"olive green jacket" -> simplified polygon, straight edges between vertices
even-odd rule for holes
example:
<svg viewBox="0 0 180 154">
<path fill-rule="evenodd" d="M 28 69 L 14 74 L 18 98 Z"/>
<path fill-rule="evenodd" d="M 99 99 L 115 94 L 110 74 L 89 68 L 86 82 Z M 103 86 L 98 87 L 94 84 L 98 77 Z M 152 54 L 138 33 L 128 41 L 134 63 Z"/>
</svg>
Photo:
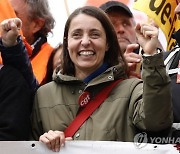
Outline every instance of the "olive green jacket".
<svg viewBox="0 0 180 154">
<path fill-rule="evenodd" d="M 114 88 L 107 99 L 95 111 L 86 121 L 75 134 L 73 137 L 74 140 L 97 140 L 120 141 L 133 141 L 134 136 L 137 134 L 137 128 L 143 131 L 152 131 L 156 132 L 168 128 L 172 125 L 172 113 L 170 87 L 170 79 L 166 74 L 162 58 L 162 54 L 158 54 L 154 56 L 144 57 L 143 64 L 143 73 L 142 75 L 143 81 L 137 78 L 125 79 Z M 37 141 L 39 136 L 50 130 L 57 130 L 64 131 L 66 128 L 77 115 L 79 107 L 78 98 L 82 92 L 86 90 L 90 92 L 91 97 L 93 97 L 104 87 L 112 81 L 121 78 L 125 78 L 125 75 L 122 70 L 120 65 L 118 65 L 108 69 L 103 73 L 86 84 L 74 77 L 57 73 L 55 77 L 55 81 L 52 82 L 40 87 L 35 96 L 32 124 L 33 131 L 33 135 Z"/>
</svg>

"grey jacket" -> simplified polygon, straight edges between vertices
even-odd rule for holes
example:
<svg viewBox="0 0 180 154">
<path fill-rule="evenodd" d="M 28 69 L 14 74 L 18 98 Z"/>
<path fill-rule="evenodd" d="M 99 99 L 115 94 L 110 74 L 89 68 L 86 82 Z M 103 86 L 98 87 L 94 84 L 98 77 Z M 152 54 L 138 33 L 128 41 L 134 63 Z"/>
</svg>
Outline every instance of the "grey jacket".
<svg viewBox="0 0 180 154">
<path fill-rule="evenodd" d="M 137 134 L 137 129 L 144 131 L 151 131 L 156 132 L 171 127 L 172 123 L 172 113 L 170 87 L 170 79 L 166 74 L 161 53 L 153 56 L 144 57 L 143 62 L 143 73 L 142 75 L 143 81 L 137 78 L 125 79 L 112 90 L 109 96 L 101 105 L 86 121 L 75 134 L 73 137 L 74 140 L 100 140 L 123 141 L 133 141 L 134 136 Z M 86 90 L 90 92 L 92 98 L 103 88 L 112 81 L 125 77 L 120 65 L 118 65 L 108 69 L 103 73 L 86 84 L 72 76 L 63 75 L 58 72 L 55 77 L 54 81 L 39 88 L 36 94 L 35 98 L 32 123 L 34 137 L 38 140 L 39 136 L 50 130 L 57 130 L 64 131 L 66 128 L 77 115 L 79 109 L 78 98 L 82 92 Z"/>
</svg>

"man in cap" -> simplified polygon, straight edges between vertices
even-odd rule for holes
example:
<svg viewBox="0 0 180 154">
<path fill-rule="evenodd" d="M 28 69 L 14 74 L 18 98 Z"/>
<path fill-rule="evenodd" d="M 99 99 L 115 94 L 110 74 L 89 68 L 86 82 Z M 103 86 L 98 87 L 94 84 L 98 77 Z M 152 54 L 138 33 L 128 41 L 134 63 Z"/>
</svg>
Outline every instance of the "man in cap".
<svg viewBox="0 0 180 154">
<path fill-rule="evenodd" d="M 117 36 L 121 50 L 124 54 L 126 60 L 130 69 L 131 73 L 132 76 L 136 76 L 140 78 L 141 58 L 142 60 L 140 46 L 138 45 L 138 41 L 136 37 L 136 33 L 135 31 L 136 23 L 133 14 L 127 5 L 118 1 L 108 1 L 100 6 L 100 7 L 109 17 L 116 31 Z M 160 42 L 158 42 L 158 47 L 159 49 L 163 49 L 163 48 Z M 155 26 L 154 22 L 153 25 L 151 22 L 150 26 Z"/>
<path fill-rule="evenodd" d="M 141 57 L 139 54 L 139 47 L 136 36 L 135 28 L 136 24 L 134 18 L 134 17 L 129 7 L 122 3 L 117 1 L 108 1 L 100 6 L 100 7 L 109 17 L 116 31 L 117 36 L 120 47 L 122 52 L 123 52 L 126 59 L 128 63 L 129 67 L 131 67 L 131 69 L 133 69 L 137 66 L 135 65 L 141 61 Z"/>
<path fill-rule="evenodd" d="M 108 1 L 100 6 L 100 7 L 109 17 L 112 23 L 113 24 L 116 31 L 119 43 L 122 51 L 125 52 L 126 49 L 129 44 L 137 43 L 136 35 L 135 30 L 135 28 L 136 24 L 132 13 L 128 7 L 124 4 L 120 2 L 116 1 Z"/>
</svg>

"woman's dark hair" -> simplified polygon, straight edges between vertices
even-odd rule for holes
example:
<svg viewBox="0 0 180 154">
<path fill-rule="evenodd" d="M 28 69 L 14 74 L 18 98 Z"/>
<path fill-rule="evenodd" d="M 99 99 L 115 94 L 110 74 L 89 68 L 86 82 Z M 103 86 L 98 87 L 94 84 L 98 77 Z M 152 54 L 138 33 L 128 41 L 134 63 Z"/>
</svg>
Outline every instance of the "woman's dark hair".
<svg viewBox="0 0 180 154">
<path fill-rule="evenodd" d="M 52 50 L 54 51 L 52 51 L 50 56 L 49 57 L 48 62 L 46 68 L 46 74 L 42 82 L 41 81 L 41 85 L 43 85 L 47 83 L 52 81 L 52 77 L 54 69 L 53 71 L 53 61 L 54 57 L 58 50 L 62 48 L 62 44 L 60 43 L 57 47 Z"/>
<path fill-rule="evenodd" d="M 62 64 L 62 73 L 65 74 L 70 75 L 74 75 L 75 73 L 75 68 L 73 63 L 69 55 L 68 48 L 68 34 L 70 25 L 73 18 L 80 14 L 83 14 L 91 16 L 95 18 L 100 22 L 104 29 L 106 34 L 108 49 L 105 54 L 104 61 L 105 62 L 107 63 L 109 67 L 116 65 L 120 63 L 122 64 L 125 72 L 127 71 L 127 65 L 125 61 L 124 57 L 120 49 L 120 48 L 116 34 L 114 28 L 106 14 L 100 9 L 96 7 L 92 6 L 85 6 L 77 9 L 71 14 L 66 22 L 65 27 L 64 33 L 63 48 L 63 52 L 62 50 L 64 60 Z"/>
</svg>

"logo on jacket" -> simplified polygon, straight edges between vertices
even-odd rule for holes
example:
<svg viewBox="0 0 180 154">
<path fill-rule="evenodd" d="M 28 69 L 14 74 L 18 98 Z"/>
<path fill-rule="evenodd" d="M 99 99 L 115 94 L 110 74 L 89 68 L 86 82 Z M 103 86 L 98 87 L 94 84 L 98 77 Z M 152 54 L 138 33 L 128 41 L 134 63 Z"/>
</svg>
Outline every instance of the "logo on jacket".
<svg viewBox="0 0 180 154">
<path fill-rule="evenodd" d="M 79 101 L 78 99 L 79 104 L 81 107 L 85 107 L 90 101 L 90 93 L 86 91 L 84 92 L 79 96 Z"/>
</svg>

